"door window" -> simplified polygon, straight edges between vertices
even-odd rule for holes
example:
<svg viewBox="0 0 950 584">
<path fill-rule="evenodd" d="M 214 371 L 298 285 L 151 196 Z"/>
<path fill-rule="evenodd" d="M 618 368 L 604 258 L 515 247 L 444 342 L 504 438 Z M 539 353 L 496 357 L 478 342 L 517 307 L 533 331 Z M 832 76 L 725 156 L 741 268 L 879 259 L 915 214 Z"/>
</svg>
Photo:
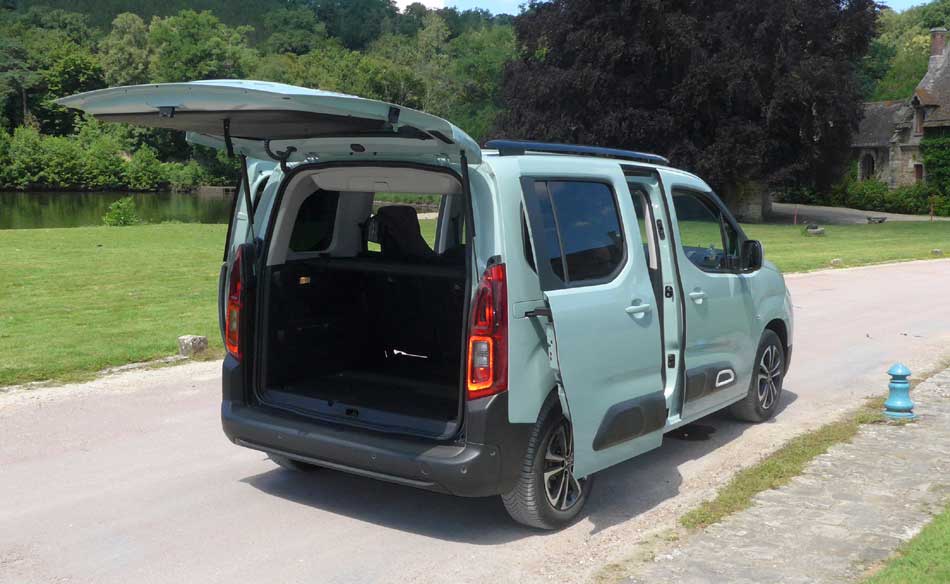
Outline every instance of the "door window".
<svg viewBox="0 0 950 584">
<path fill-rule="evenodd" d="M 717 271 L 730 270 L 734 263 L 738 247 L 738 234 L 721 210 L 714 202 L 703 194 L 689 191 L 673 189 L 673 203 L 679 226 L 679 241 L 684 253 L 691 262 L 701 269 L 708 271 Z"/>
<path fill-rule="evenodd" d="M 539 261 L 549 262 L 554 275 L 563 282 L 572 285 L 602 281 L 617 272 L 625 260 L 625 245 L 616 200 L 612 189 L 606 183 L 587 181 L 538 180 L 534 182 L 533 189 L 540 208 L 540 216 L 544 232 L 540 238 L 544 240 L 538 251 Z"/>
</svg>

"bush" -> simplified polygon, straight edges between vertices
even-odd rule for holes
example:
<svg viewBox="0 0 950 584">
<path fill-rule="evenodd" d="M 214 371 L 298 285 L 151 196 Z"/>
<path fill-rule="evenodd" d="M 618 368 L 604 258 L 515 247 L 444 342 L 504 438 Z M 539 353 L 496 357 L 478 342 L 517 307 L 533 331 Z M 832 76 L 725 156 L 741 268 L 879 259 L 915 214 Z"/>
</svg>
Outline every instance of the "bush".
<svg viewBox="0 0 950 584">
<path fill-rule="evenodd" d="M 7 188 L 11 186 L 10 182 L 9 169 L 10 163 L 9 152 L 11 137 L 3 128 L 0 128 L 0 188 Z"/>
<path fill-rule="evenodd" d="M 158 158 L 154 150 L 144 145 L 133 154 L 126 168 L 125 178 L 128 189 L 136 191 L 156 191 L 168 183 L 167 172 Z"/>
<path fill-rule="evenodd" d="M 104 223 L 109 226 L 125 226 L 138 224 L 140 220 L 136 213 L 136 207 L 134 199 L 130 196 L 119 199 L 112 203 L 102 218 Z"/>
<path fill-rule="evenodd" d="M 190 191 L 204 184 L 208 184 L 211 180 L 206 171 L 196 160 L 190 160 L 185 163 L 171 162 L 164 165 L 166 175 L 170 186 L 173 191 Z"/>
</svg>

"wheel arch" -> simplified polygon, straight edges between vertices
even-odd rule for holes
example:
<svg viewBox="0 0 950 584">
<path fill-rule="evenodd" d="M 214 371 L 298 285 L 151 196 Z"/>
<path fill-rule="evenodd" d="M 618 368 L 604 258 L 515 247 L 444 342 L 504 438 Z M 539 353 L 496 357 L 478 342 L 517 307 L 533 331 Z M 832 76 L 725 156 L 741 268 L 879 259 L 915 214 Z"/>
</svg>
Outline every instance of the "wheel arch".
<svg viewBox="0 0 950 584">
<path fill-rule="evenodd" d="M 790 348 L 789 341 L 789 333 L 787 324 L 780 318 L 775 318 L 768 323 L 765 327 L 765 330 L 771 330 L 778 336 L 782 344 L 783 353 L 788 357 Z M 786 360 L 785 368 L 787 373 L 789 360 L 786 356 L 785 362 Z"/>
</svg>

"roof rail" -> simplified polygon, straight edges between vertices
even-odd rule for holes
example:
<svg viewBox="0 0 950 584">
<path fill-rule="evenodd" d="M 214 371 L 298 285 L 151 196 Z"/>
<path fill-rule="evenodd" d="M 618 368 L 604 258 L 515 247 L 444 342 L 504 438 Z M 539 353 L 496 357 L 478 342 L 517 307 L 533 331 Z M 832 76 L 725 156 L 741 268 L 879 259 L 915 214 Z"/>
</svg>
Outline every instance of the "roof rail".
<svg viewBox="0 0 950 584">
<path fill-rule="evenodd" d="M 501 140 L 491 140 L 485 143 L 486 148 L 498 150 L 501 156 L 522 155 L 529 152 L 542 153 L 583 155 L 634 161 L 662 165 L 669 165 L 669 160 L 664 157 L 655 154 L 602 147 L 567 144 L 499 139 Z"/>
</svg>

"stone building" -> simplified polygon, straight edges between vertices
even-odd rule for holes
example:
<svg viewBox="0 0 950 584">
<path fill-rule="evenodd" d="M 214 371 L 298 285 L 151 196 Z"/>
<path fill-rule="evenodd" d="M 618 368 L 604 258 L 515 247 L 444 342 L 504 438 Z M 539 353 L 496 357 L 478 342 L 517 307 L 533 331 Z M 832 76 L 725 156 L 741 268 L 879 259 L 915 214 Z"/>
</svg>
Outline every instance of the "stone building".
<svg viewBox="0 0 950 584">
<path fill-rule="evenodd" d="M 865 104 L 865 115 L 858 132 L 854 137 L 852 145 L 857 163 L 857 175 L 860 180 L 876 179 L 884 182 L 893 188 L 913 184 L 924 180 L 927 175 L 919 145 L 923 137 L 943 133 L 945 128 L 950 128 L 950 60 L 948 56 L 947 36 L 948 32 L 946 28 L 931 29 L 931 49 L 928 71 L 907 100 L 871 102 Z"/>
</svg>

